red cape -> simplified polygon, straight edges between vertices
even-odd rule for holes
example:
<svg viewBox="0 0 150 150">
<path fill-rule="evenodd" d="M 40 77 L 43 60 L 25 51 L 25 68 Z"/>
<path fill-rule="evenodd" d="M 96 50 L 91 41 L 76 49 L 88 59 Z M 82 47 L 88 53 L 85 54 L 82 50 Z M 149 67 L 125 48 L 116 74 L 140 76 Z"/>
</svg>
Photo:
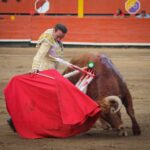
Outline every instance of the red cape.
<svg viewBox="0 0 150 150">
<path fill-rule="evenodd" d="M 53 77 L 55 79 L 52 79 L 35 74 L 35 75 L 26 74 L 13 77 L 7 86 L 4 91 L 5 95 L 7 109 L 9 113 L 12 118 L 14 125 L 19 135 L 25 138 L 40 138 L 53 136 L 56 137 L 67 137 L 75 135 L 85 131 L 89 130 L 98 118 L 100 113 L 100 109 L 98 105 L 91 99 L 74 86 L 71 82 L 66 79 L 59 73 L 53 69 L 51 70 L 47 70 L 39 73 Z"/>
</svg>

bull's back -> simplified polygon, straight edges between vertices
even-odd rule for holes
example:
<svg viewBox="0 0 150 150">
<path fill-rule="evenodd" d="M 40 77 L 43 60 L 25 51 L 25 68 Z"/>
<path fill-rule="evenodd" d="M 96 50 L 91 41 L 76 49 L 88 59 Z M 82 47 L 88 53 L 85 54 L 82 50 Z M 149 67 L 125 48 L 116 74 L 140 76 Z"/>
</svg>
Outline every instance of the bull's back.
<svg viewBox="0 0 150 150">
<path fill-rule="evenodd" d="M 94 79 L 88 87 L 87 94 L 88 95 L 93 99 L 95 100 L 97 99 L 101 99 L 107 96 L 114 95 L 121 97 L 123 97 L 125 92 L 127 91 L 127 89 L 126 85 L 122 76 L 118 70 L 112 62 L 106 55 L 100 54 L 85 53 L 73 58 L 71 61 L 71 63 L 80 67 L 84 67 L 87 66 L 88 62 L 92 62 L 91 61 L 95 63 L 95 67 L 93 69 L 95 73 L 96 77 Z M 81 76 L 81 74 L 79 74 L 68 79 L 75 84 L 79 79 Z M 72 70 L 68 68 L 64 73 L 70 72 Z"/>
<path fill-rule="evenodd" d="M 94 71 L 96 76 L 92 83 L 89 85 L 87 93 L 90 97 L 96 100 L 99 99 L 103 99 L 105 97 L 113 95 L 120 96 L 121 92 L 119 86 L 118 79 L 116 78 L 120 77 L 119 78 L 121 77 L 117 72 L 113 66 L 113 65 L 110 59 L 105 55 L 96 54 L 93 58 L 94 58 L 95 68 L 94 66 Z M 90 59 L 89 61 L 91 61 Z"/>
</svg>

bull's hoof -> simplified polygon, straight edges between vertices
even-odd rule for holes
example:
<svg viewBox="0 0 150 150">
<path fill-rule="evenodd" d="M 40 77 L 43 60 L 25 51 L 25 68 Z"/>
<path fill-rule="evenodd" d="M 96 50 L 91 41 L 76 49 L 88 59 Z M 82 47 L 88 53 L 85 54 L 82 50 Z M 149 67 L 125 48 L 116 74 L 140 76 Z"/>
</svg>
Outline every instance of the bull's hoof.
<svg viewBox="0 0 150 150">
<path fill-rule="evenodd" d="M 120 128 L 118 130 L 118 135 L 121 136 L 128 136 L 128 134 L 124 126 L 120 126 Z"/>
<path fill-rule="evenodd" d="M 120 130 L 118 134 L 120 136 L 128 136 L 128 135 L 127 131 L 123 130 Z"/>
<path fill-rule="evenodd" d="M 133 134 L 136 136 L 141 135 L 141 131 L 139 126 L 136 126 L 135 128 L 135 126 L 131 129 L 133 130 Z"/>
</svg>

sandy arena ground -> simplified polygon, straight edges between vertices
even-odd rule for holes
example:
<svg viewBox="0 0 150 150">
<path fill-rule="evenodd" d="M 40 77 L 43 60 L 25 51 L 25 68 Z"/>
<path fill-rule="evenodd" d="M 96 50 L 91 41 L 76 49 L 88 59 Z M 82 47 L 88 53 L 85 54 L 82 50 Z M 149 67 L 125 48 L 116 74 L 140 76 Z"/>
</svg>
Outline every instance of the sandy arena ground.
<svg viewBox="0 0 150 150">
<path fill-rule="evenodd" d="M 150 86 L 150 49 L 145 49 L 127 48 L 129 49 L 121 48 L 116 49 L 112 48 L 65 48 L 65 59 L 68 60 L 72 57 L 80 53 L 87 52 L 98 52 L 106 54 L 111 58 L 114 63 L 118 68 L 125 79 L 127 83 L 133 97 L 133 101 L 136 115 L 136 117 L 141 127 L 142 131 L 142 136 L 133 136 L 131 130 L 131 123 L 129 118 L 122 107 L 123 120 L 129 134 L 128 137 L 120 137 L 113 131 L 106 131 L 99 129 L 93 128 L 87 133 L 82 134 L 75 137 L 67 138 L 66 139 L 50 138 L 31 140 L 21 138 L 15 133 L 10 129 L 6 122 L 9 117 L 5 106 L 5 102 L 3 92 L 4 88 L 12 76 L 16 74 L 20 74 L 28 72 L 30 70 L 33 57 L 36 52 L 36 48 L 4 48 L 0 47 L 0 150 L 150 150 Z"/>
</svg>

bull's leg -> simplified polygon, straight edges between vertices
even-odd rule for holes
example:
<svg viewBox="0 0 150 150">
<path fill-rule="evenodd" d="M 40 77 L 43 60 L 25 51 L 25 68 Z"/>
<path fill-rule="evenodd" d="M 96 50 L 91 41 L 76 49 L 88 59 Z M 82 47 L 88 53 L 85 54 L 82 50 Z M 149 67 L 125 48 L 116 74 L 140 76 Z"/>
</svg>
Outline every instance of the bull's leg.
<svg viewBox="0 0 150 150">
<path fill-rule="evenodd" d="M 123 101 L 123 103 L 126 109 L 127 113 L 131 119 L 132 123 L 132 130 L 134 135 L 140 135 L 141 133 L 140 127 L 139 126 L 136 120 L 133 107 L 132 98 L 129 92 L 128 92 L 124 98 Z"/>
<path fill-rule="evenodd" d="M 112 130 L 111 125 L 103 119 L 100 117 L 98 121 L 99 121 L 100 127 L 104 129 L 105 130 Z M 97 123 L 97 122 L 96 121 L 96 123 Z"/>
<path fill-rule="evenodd" d="M 141 133 L 140 127 L 139 126 L 136 120 L 133 107 L 127 107 L 126 110 L 127 108 L 127 112 L 130 117 L 132 122 L 132 126 L 133 134 L 136 135 L 140 135 Z"/>
</svg>

